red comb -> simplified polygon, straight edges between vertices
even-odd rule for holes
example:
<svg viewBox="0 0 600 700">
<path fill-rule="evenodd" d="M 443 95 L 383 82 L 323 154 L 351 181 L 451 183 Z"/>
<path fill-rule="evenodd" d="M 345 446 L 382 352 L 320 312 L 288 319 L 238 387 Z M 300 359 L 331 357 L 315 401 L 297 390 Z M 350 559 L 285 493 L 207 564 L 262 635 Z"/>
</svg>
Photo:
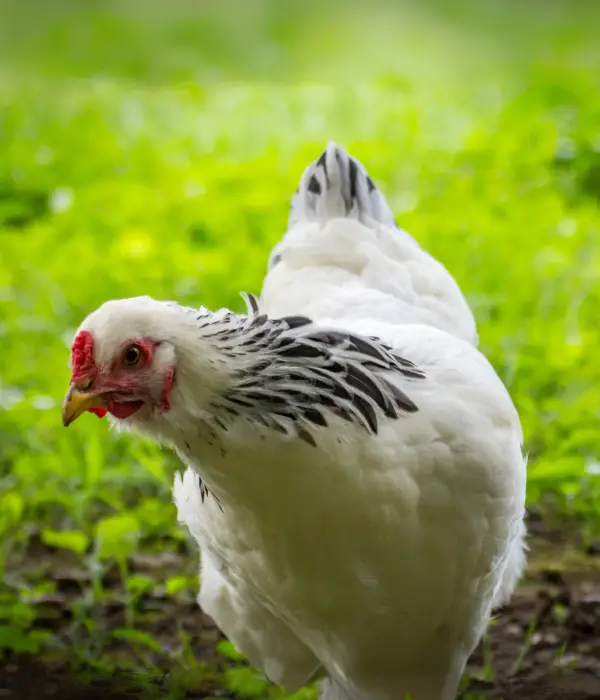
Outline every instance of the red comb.
<svg viewBox="0 0 600 700">
<path fill-rule="evenodd" d="M 88 331 L 82 330 L 76 336 L 73 343 L 71 353 L 72 375 L 73 379 L 83 378 L 96 373 L 97 371 L 93 356 L 93 339 L 92 334 Z"/>
<path fill-rule="evenodd" d="M 72 377 L 74 381 L 93 378 L 98 373 L 98 369 L 94 361 L 93 352 L 93 335 L 88 331 L 83 330 L 78 333 L 73 342 L 71 353 Z M 102 419 L 108 413 L 107 409 L 100 407 L 92 407 L 87 410 Z"/>
</svg>

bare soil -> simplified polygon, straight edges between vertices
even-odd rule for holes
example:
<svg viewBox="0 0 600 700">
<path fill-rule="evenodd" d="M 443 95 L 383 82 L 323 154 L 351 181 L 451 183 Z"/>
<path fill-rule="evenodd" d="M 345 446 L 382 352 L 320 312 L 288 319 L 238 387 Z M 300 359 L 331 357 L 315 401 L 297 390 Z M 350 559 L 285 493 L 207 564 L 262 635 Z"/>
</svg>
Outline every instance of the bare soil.
<svg viewBox="0 0 600 700">
<path fill-rule="evenodd" d="M 551 527 L 534 514 L 529 519 L 531 553 L 528 574 L 509 606 L 497 613 L 486 638 L 473 655 L 468 668 L 468 683 L 460 697 L 464 700 L 600 700 L 600 545 L 583 546 L 576 535 L 559 527 Z M 187 681 L 181 698 L 236 697 L 219 686 L 218 671 L 227 662 L 214 651 L 221 636 L 211 620 L 200 611 L 191 593 L 172 596 L 158 592 L 137 601 L 136 627 L 144 629 L 159 641 L 165 653 L 153 651 L 137 656 L 131 644 L 110 637 L 110 632 L 125 625 L 124 610 L 115 572 L 105 574 L 105 586 L 113 585 L 115 595 L 97 606 L 95 624 L 105 634 L 105 643 L 97 653 L 101 656 L 109 652 L 113 662 L 117 659 L 156 669 L 155 680 L 144 687 L 132 682 L 131 673 L 123 673 L 107 678 L 84 663 L 73 665 L 73 655 L 63 653 L 45 658 L 21 654 L 0 660 L 0 700 L 43 700 L 48 697 L 63 700 L 124 700 L 139 697 L 166 697 L 165 682 L 174 664 L 181 664 L 181 638 L 189 639 L 189 653 L 207 664 L 196 683 Z M 48 611 L 42 623 L 66 644 L 84 646 L 90 642 L 77 636 L 80 625 L 72 611 L 73 603 L 85 588 L 85 573 L 64 560 L 64 555 L 39 549 L 35 554 L 32 569 L 37 577 L 44 563 L 58 581 L 58 593 L 41 602 Z M 196 565 L 183 553 L 171 552 L 160 556 L 139 556 L 132 561 L 133 570 L 162 580 Z M 177 662 L 169 654 L 176 649 Z"/>
</svg>

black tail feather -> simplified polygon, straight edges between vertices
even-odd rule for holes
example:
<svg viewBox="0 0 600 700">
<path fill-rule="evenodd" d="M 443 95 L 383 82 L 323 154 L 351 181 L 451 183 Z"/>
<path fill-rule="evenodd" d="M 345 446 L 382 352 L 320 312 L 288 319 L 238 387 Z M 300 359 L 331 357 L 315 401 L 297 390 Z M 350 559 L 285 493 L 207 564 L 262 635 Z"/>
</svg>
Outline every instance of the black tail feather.
<svg viewBox="0 0 600 700">
<path fill-rule="evenodd" d="M 330 218 L 341 217 L 355 218 L 367 224 L 375 222 L 390 226 L 397 226 L 394 218 L 384 196 L 374 183 L 362 164 L 347 153 L 344 149 L 331 141 L 324 152 L 303 173 L 298 189 L 292 199 L 289 221 L 290 228 L 298 222 L 314 220 L 326 220 Z"/>
</svg>

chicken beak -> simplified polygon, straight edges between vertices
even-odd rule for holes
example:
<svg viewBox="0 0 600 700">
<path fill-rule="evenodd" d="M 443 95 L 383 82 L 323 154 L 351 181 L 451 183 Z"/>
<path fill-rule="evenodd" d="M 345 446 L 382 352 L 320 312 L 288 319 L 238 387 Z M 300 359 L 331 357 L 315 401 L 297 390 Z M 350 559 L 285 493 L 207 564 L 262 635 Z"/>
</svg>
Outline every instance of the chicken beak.
<svg viewBox="0 0 600 700">
<path fill-rule="evenodd" d="M 89 393 L 81 391 L 72 383 L 63 403 L 62 417 L 64 426 L 67 427 L 79 417 L 83 413 L 91 408 L 101 408 L 105 406 L 104 400 L 100 394 Z"/>
</svg>

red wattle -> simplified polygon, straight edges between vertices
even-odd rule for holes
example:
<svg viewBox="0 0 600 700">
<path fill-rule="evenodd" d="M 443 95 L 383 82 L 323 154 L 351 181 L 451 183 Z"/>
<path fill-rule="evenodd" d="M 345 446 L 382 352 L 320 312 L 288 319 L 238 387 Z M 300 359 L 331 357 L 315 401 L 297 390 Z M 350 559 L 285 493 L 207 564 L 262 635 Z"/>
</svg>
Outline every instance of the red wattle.
<svg viewBox="0 0 600 700">
<path fill-rule="evenodd" d="M 125 419 L 129 417 L 139 410 L 143 405 L 144 402 L 140 400 L 134 401 L 127 401 L 119 402 L 112 400 L 108 400 L 108 410 L 113 416 L 119 419 Z"/>
</svg>

